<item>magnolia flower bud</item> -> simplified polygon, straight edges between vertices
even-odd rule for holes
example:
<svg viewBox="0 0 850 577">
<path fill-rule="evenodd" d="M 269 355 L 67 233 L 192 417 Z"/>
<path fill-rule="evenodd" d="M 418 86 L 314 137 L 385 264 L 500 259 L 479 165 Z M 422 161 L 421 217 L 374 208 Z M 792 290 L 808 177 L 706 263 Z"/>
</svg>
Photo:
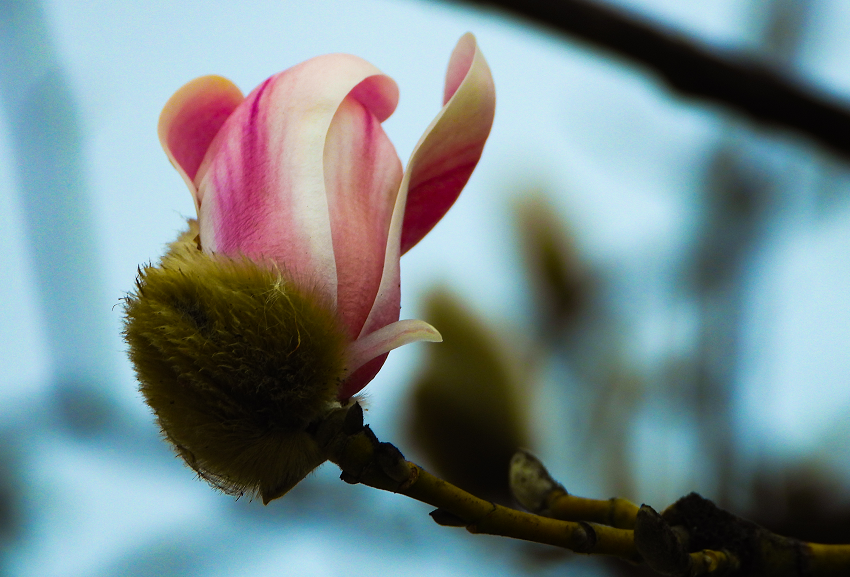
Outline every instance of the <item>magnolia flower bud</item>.
<svg viewBox="0 0 850 577">
<path fill-rule="evenodd" d="M 155 413 L 164 434 L 190 466 L 213 485 L 231 494 L 257 493 L 267 502 L 282 495 L 327 458 L 314 434 L 330 412 L 342 407 L 374 378 L 391 350 L 412 342 L 441 340 L 438 331 L 422 320 L 400 319 L 400 257 L 434 227 L 458 196 L 479 159 L 493 119 L 495 100 L 492 76 L 472 34 L 462 36 L 450 58 L 441 109 L 417 145 L 405 171 L 381 124 L 394 111 L 399 93 L 394 81 L 367 62 L 352 55 L 334 54 L 316 57 L 270 77 L 247 96 L 228 80 L 215 76 L 198 77 L 178 90 L 164 106 L 158 130 L 163 149 L 188 186 L 199 216 L 172 246 L 159 265 L 140 269 L 136 291 L 127 298 L 125 335 L 144 396 Z"/>
<path fill-rule="evenodd" d="M 136 289 L 126 300 L 125 335 L 145 399 L 155 413 L 164 434 L 190 466 L 213 485 L 230 494 L 257 493 L 267 502 L 284 494 L 325 459 L 321 449 L 306 431 L 309 425 L 340 404 L 335 400 L 345 367 L 346 334 L 323 295 L 285 281 L 273 263 L 257 263 L 247 259 L 205 254 L 196 245 L 197 224 L 192 220 L 190 230 L 173 244 L 159 266 L 148 266 L 140 271 Z"/>
</svg>

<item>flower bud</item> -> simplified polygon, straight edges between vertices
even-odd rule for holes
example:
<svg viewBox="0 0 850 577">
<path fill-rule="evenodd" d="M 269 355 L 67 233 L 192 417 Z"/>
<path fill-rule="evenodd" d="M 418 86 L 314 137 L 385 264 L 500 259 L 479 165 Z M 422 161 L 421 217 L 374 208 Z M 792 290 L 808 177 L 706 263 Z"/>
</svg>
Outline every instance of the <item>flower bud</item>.
<svg viewBox="0 0 850 577">
<path fill-rule="evenodd" d="M 197 223 L 190 220 L 190 230 L 173 243 L 159 266 L 145 266 L 139 273 L 136 290 L 126 298 L 125 336 L 143 395 L 156 416 L 164 435 L 188 465 L 210 484 L 229 494 L 257 493 L 267 502 L 284 494 L 326 459 L 322 450 L 306 429 L 338 405 L 337 394 L 345 369 L 346 334 L 333 309 L 318 290 L 305 290 L 304 283 L 292 284 L 273 263 L 205 253 L 197 245 Z"/>
<path fill-rule="evenodd" d="M 449 60 L 442 108 L 415 148 L 406 171 L 381 125 L 397 106 L 398 89 L 394 81 L 367 62 L 353 55 L 333 54 L 316 57 L 270 77 L 247 96 L 222 76 L 205 76 L 188 82 L 169 99 L 160 116 L 158 131 L 165 152 L 186 183 L 195 202 L 199 220 L 172 247 L 159 266 L 140 269 L 136 291 L 127 298 L 125 335 L 145 399 L 154 411 L 165 436 L 198 474 L 228 494 L 259 493 L 265 502 L 282 495 L 325 459 L 320 424 L 374 378 L 391 350 L 416 341 L 440 341 L 438 330 L 421 320 L 400 320 L 400 257 L 426 235 L 453 204 L 479 160 L 493 120 L 495 93 L 489 68 L 471 33 L 461 37 Z"/>
</svg>

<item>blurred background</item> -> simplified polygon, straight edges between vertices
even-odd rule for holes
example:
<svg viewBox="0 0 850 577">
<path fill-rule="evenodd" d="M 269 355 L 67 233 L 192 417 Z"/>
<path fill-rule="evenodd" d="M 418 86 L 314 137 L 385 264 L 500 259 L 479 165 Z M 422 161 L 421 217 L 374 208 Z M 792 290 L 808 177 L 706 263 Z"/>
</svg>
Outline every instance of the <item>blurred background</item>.
<svg viewBox="0 0 850 577">
<path fill-rule="evenodd" d="M 13 576 L 270 575 L 632 575 L 635 568 L 436 526 L 428 507 L 405 498 L 339 482 L 337 468 L 326 464 L 284 498 L 268 505 L 216 494 L 169 452 L 139 395 L 121 338 L 121 298 L 133 285 L 137 264 L 156 260 L 194 212 L 191 196 L 159 147 L 155 126 L 164 101 L 189 79 L 212 72 L 232 79 L 246 93 L 271 74 L 321 53 L 348 52 L 364 57 L 398 81 L 401 105 L 384 126 L 404 160 L 438 109 L 448 56 L 461 34 L 473 30 L 494 74 L 497 91 L 497 117 L 481 162 L 457 204 L 432 233 L 402 260 L 403 318 L 424 318 L 442 330 L 445 343 L 400 348 L 369 387 L 367 420 L 382 440 L 394 442 L 407 457 L 486 497 L 505 500 L 507 460 L 518 445 L 535 451 L 570 492 L 591 498 L 620 496 L 661 509 L 692 490 L 784 534 L 824 542 L 850 541 L 850 172 L 844 160 L 792 132 L 758 126 L 720 106 L 672 94 L 648 69 L 494 9 L 420 0 L 331 0 L 255 2 L 90 2 L 1 0 L 0 10 L 0 573 Z M 611 0 L 610 4 L 723 54 L 738 53 L 758 60 L 850 106 L 850 5 L 836 0 Z"/>
</svg>

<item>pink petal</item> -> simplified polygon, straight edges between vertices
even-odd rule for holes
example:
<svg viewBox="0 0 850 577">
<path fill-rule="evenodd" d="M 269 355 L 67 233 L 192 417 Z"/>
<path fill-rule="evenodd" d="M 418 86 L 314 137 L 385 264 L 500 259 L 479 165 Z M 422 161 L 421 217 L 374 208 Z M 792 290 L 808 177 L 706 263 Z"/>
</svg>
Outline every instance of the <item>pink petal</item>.
<svg viewBox="0 0 850 577">
<path fill-rule="evenodd" d="M 204 76 L 191 81 L 178 90 L 167 102 L 160 116 L 158 130 L 160 141 L 169 159 L 181 175 L 195 198 L 197 208 L 200 202 L 194 180 L 199 167 L 212 141 L 226 120 L 244 99 L 240 90 L 227 79 L 217 76 Z"/>
<path fill-rule="evenodd" d="M 337 274 L 337 311 L 349 330 L 352 340 L 357 337 L 374 303 L 382 276 L 392 211 L 402 176 L 401 163 L 393 146 L 382 129 L 378 118 L 354 97 L 360 87 L 374 84 L 367 79 L 343 101 L 336 113 L 327 136 L 324 153 L 325 183 L 330 215 Z M 387 99 L 378 99 L 377 104 L 383 104 Z"/>
<path fill-rule="evenodd" d="M 468 33 L 461 38 L 453 52 L 446 76 L 445 105 L 418 143 L 405 172 L 409 183 L 401 242 L 401 254 L 405 253 L 433 228 L 451 206 L 468 180 L 480 157 L 493 120 L 495 108 L 495 90 L 490 70 L 472 34 Z"/>
<path fill-rule="evenodd" d="M 273 259 L 293 280 L 322 289 L 336 304 L 337 276 L 328 200 L 325 193 L 324 149 L 331 122 L 344 99 L 367 78 L 380 75 L 380 71 L 366 61 L 351 55 L 335 54 L 314 58 L 272 77 L 252 92 L 227 121 L 211 145 L 196 177 L 203 202 L 199 213 L 201 241 L 205 250 Z M 376 109 L 382 116 L 395 105 L 391 91 Z M 356 95 L 369 104 L 378 100 L 369 87 Z M 374 86 L 387 86 L 386 81 L 376 80 Z"/>
<path fill-rule="evenodd" d="M 447 73 L 446 94 L 448 101 L 417 144 L 409 162 L 394 206 L 381 282 L 377 297 L 359 336 L 363 337 L 378 329 L 398 320 L 400 305 L 400 256 L 422 238 L 445 213 L 457 197 L 479 159 L 491 126 L 495 107 L 495 91 L 490 71 L 471 34 L 466 34 L 459 41 L 452 55 Z"/>
<path fill-rule="evenodd" d="M 406 189 L 407 175 L 404 175 L 399 191 L 395 198 L 387 239 L 385 256 L 378 291 L 371 308 L 358 337 L 363 338 L 375 331 L 399 320 L 401 299 L 400 284 L 400 242 L 405 211 L 406 197 L 403 193 Z M 377 358 L 370 366 L 375 370 L 370 374 L 369 381 L 378 371 L 383 363 L 383 359 L 377 362 Z"/>
<path fill-rule="evenodd" d="M 372 379 L 381 367 L 389 351 L 404 345 L 419 341 L 441 342 L 442 338 L 438 331 L 426 322 L 419 320 L 401 320 L 388 325 L 354 341 L 348 348 L 348 377 L 340 388 L 339 399 L 346 399 L 357 393 Z"/>
<path fill-rule="evenodd" d="M 357 393 L 372 381 L 380 370 L 388 357 L 388 352 L 369 361 L 351 374 L 343 383 L 338 394 L 338 399 L 344 401 Z"/>
</svg>

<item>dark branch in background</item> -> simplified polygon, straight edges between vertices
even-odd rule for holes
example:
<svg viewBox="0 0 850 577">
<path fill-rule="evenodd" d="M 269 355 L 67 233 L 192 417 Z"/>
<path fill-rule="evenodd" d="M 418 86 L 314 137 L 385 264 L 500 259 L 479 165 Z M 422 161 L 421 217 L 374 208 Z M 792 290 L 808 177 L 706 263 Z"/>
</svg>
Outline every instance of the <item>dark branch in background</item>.
<svg viewBox="0 0 850 577">
<path fill-rule="evenodd" d="M 649 67 L 676 90 L 686 95 L 716 102 L 742 113 L 757 121 L 800 131 L 846 158 L 850 158 L 850 111 L 809 87 L 778 74 L 767 67 L 740 56 L 722 57 L 679 36 L 659 30 L 646 23 L 617 11 L 585 0 L 466 0 L 470 3 L 498 7 L 554 29 L 604 48 Z"/>
</svg>

